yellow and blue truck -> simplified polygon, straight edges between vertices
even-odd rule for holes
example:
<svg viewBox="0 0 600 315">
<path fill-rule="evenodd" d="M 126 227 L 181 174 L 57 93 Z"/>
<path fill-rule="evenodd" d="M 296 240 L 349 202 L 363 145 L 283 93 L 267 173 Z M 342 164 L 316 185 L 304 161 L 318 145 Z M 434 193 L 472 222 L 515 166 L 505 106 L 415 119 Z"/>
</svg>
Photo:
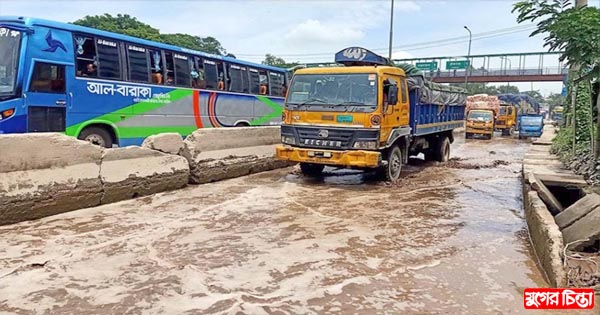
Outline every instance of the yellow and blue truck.
<svg viewBox="0 0 600 315">
<path fill-rule="evenodd" d="M 337 167 L 377 170 L 386 180 L 394 182 L 400 178 L 402 165 L 407 163 L 409 156 L 423 153 L 426 159 L 443 162 L 449 159 L 450 145 L 453 141 L 453 129 L 463 127 L 466 95 L 463 89 L 428 82 L 419 72 L 407 67 L 402 68 L 394 65 L 390 60 L 361 47 L 349 47 L 335 54 L 335 62 L 339 66 L 300 69 L 295 72 L 290 84 L 284 107 L 281 130 L 282 144 L 276 147 L 276 157 L 282 160 L 299 162 L 302 172 L 307 175 L 319 175 L 326 165 Z M 408 76 L 404 69 L 411 70 Z"/>
</svg>

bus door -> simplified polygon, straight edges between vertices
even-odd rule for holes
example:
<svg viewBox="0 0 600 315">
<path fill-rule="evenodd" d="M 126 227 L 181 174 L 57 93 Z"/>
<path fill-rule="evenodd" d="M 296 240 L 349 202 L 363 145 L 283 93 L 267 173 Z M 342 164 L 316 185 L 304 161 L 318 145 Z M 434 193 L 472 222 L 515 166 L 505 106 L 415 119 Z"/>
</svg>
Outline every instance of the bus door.
<svg viewBox="0 0 600 315">
<path fill-rule="evenodd" d="M 26 90 L 25 104 L 28 110 L 27 126 L 28 132 L 64 132 L 66 127 L 66 113 L 68 108 L 72 105 L 70 97 L 67 94 L 67 85 L 65 73 L 68 66 L 71 72 L 73 67 L 62 64 L 47 62 L 35 61 L 27 89 Z"/>
</svg>

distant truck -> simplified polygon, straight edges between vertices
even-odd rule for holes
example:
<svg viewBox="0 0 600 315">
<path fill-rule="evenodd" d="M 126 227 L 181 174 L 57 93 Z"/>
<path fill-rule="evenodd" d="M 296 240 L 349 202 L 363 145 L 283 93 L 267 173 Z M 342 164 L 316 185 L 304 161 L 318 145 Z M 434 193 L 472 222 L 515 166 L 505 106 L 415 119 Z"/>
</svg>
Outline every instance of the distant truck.
<svg viewBox="0 0 600 315">
<path fill-rule="evenodd" d="M 539 114 L 524 114 L 519 117 L 519 134 L 518 139 L 525 139 L 531 137 L 538 137 L 542 136 L 544 123 L 543 120 L 543 116 Z"/>
<path fill-rule="evenodd" d="M 309 175 L 320 175 L 325 165 L 340 167 L 377 170 L 386 180 L 394 182 L 400 178 L 402 165 L 407 163 L 409 156 L 424 153 L 427 160 L 448 161 L 450 153 L 450 145 L 454 140 L 452 129 L 463 127 L 466 95 L 463 89 L 440 85 L 427 81 L 416 69 L 407 67 L 403 69 L 395 66 L 391 61 L 364 48 L 350 47 L 335 54 L 335 62 L 345 66 L 300 69 L 294 73 L 286 98 L 281 129 L 282 144 L 276 147 L 276 157 L 281 160 L 299 162 L 302 173 Z"/>
<path fill-rule="evenodd" d="M 484 94 L 480 94 L 467 97 L 465 133 L 465 137 L 468 139 L 478 136 L 482 136 L 486 139 L 492 139 L 494 131 L 496 128 L 495 124 L 497 115 L 500 111 L 500 102 L 497 97 Z"/>
<path fill-rule="evenodd" d="M 499 112 L 496 119 L 495 124 L 495 128 L 501 132 L 503 136 L 513 136 L 516 129 L 517 123 L 517 115 L 518 109 L 514 105 L 503 103 L 501 102 Z"/>
<path fill-rule="evenodd" d="M 555 126 L 556 125 L 562 125 L 563 121 L 563 112 L 564 108 L 561 106 L 557 106 L 553 108 L 551 115 L 551 119 L 553 120 Z"/>
</svg>

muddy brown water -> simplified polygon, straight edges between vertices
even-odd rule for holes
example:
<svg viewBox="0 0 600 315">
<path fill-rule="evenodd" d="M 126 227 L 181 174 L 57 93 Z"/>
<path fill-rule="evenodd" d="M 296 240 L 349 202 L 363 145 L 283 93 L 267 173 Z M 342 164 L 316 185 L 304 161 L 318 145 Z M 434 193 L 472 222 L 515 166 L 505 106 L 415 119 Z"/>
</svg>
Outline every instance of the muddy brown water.
<svg viewBox="0 0 600 315">
<path fill-rule="evenodd" d="M 285 169 L 68 213 L 35 221 L 0 227 L 0 314 L 523 314 L 523 288 L 548 286 L 531 255 L 521 202 L 520 162 L 530 143 L 511 139 L 497 138 L 493 141 L 458 139 L 452 146 L 453 162 L 448 164 L 426 163 L 415 158 L 404 170 L 404 180 L 398 185 L 385 184 L 360 171 L 326 169 L 326 176 L 310 180 Z"/>
</svg>

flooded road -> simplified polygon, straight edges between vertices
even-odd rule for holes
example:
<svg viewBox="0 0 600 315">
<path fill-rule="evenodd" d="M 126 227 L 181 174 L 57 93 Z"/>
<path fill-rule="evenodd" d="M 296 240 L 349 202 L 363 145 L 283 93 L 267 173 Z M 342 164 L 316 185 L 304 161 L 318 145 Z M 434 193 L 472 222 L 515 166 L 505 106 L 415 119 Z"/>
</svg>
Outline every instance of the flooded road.
<svg viewBox="0 0 600 315">
<path fill-rule="evenodd" d="M 402 183 L 394 185 L 378 182 L 368 174 L 350 170 L 328 170 L 322 179 L 306 179 L 289 168 L 83 210 L 0 228 L 0 314 L 508 314 L 523 314 L 523 288 L 547 286 L 531 255 L 521 202 L 520 162 L 530 143 L 497 137 L 493 142 L 458 139 L 452 146 L 452 161 L 444 165 L 413 160 L 405 169 Z"/>
</svg>

